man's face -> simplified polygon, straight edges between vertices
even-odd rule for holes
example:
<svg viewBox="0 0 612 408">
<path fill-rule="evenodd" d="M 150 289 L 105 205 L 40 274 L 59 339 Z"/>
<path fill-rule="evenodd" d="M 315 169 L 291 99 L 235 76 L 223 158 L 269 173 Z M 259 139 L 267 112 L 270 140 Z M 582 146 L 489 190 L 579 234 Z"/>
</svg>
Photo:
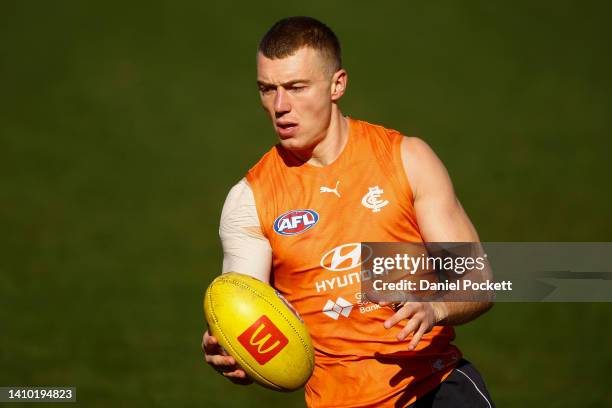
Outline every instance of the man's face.
<svg viewBox="0 0 612 408">
<path fill-rule="evenodd" d="M 330 64 L 321 53 L 309 47 L 302 47 L 294 55 L 279 59 L 269 59 L 259 52 L 257 56 L 257 78 L 262 105 L 272 120 L 276 132 L 280 139 L 282 146 L 290 150 L 306 150 L 311 149 L 324 138 L 331 119 L 332 104 L 335 98 L 332 88 L 332 80 L 334 75 L 331 71 Z"/>
</svg>

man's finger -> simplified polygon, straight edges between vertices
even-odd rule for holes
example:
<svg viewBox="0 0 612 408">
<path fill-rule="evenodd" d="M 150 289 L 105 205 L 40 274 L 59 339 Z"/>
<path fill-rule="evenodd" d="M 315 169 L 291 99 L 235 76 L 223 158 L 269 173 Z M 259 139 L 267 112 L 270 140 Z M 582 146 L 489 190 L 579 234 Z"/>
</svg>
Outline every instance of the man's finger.
<svg viewBox="0 0 612 408">
<path fill-rule="evenodd" d="M 414 314 L 414 307 L 411 303 L 406 304 L 400 309 L 392 316 L 384 322 L 384 326 L 387 330 L 392 327 L 400 321 L 408 318 Z"/>
<path fill-rule="evenodd" d="M 218 355 L 207 355 L 206 358 L 207 363 L 208 363 L 216 367 L 229 367 L 237 365 L 233 357 L 229 356 L 225 356 L 217 354 Z"/>
<path fill-rule="evenodd" d="M 225 366 L 216 366 L 214 367 L 216 371 L 222 374 L 235 372 L 239 370 L 241 370 L 241 368 L 235 364 L 231 365 Z M 237 377 L 242 378 L 240 373 L 239 375 L 238 373 Z"/>
<path fill-rule="evenodd" d="M 249 377 L 243 378 L 227 377 L 232 383 L 240 385 L 248 385 L 253 383 L 253 380 L 250 378 Z"/>
<path fill-rule="evenodd" d="M 203 340 L 203 349 L 205 353 L 210 354 L 219 354 L 218 352 L 219 348 L 220 348 L 217 340 L 216 337 L 209 335 L 208 332 L 205 332 Z"/>
<path fill-rule="evenodd" d="M 203 334 L 201 344 L 202 351 L 205 351 L 206 346 L 208 342 L 208 331 L 205 331 Z"/>
<path fill-rule="evenodd" d="M 420 327 L 418 331 L 414 334 L 412 339 L 408 346 L 408 350 L 411 351 L 415 349 L 424 333 L 425 333 L 427 329 L 427 325 L 423 322 Z"/>
<path fill-rule="evenodd" d="M 246 372 L 242 369 L 239 368 L 234 370 L 221 373 L 225 376 L 231 378 L 241 378 L 243 379 L 247 378 Z"/>
<path fill-rule="evenodd" d="M 205 341 L 204 350 L 205 354 L 210 355 L 218 355 L 229 356 L 225 349 L 219 344 L 217 339 L 213 336 L 207 336 Z"/>
<path fill-rule="evenodd" d="M 413 317 L 413 318 L 409 320 L 405 327 L 397 334 L 397 339 L 400 341 L 404 340 L 409 334 L 417 330 L 421 324 L 422 323 L 420 320 Z"/>
</svg>

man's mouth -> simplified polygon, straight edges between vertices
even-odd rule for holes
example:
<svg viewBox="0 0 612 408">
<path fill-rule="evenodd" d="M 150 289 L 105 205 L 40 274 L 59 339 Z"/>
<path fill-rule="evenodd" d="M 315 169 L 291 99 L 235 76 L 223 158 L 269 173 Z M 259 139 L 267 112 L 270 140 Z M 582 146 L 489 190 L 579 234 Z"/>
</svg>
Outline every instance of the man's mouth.
<svg viewBox="0 0 612 408">
<path fill-rule="evenodd" d="M 281 138 L 288 137 L 292 136 L 294 134 L 298 127 L 298 123 L 288 122 L 277 122 L 276 125 L 277 132 Z"/>
<path fill-rule="evenodd" d="M 292 122 L 277 122 L 277 126 L 283 129 L 287 129 L 293 127 L 293 126 L 297 126 L 297 124 Z"/>
</svg>

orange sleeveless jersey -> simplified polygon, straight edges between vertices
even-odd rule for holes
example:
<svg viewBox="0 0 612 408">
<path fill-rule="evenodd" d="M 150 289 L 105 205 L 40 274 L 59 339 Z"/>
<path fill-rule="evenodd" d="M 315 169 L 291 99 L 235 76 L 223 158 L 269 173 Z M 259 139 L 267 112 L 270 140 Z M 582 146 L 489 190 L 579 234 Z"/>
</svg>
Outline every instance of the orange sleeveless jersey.
<svg viewBox="0 0 612 408">
<path fill-rule="evenodd" d="M 322 168 L 296 163 L 277 144 L 246 175 L 253 190 L 263 233 L 269 240 L 273 253 L 272 283 L 296 308 L 306 323 L 315 345 L 315 369 L 306 387 L 306 403 L 313 407 L 404 407 L 434 388 L 449 375 L 462 354 L 450 342 L 455 337 L 452 327 L 437 326 L 423 337 L 416 350 L 407 352 L 408 339 L 399 343 L 395 336 L 404 327 L 405 321 L 388 330 L 383 327 L 383 322 L 394 313 L 388 308 L 360 301 L 360 242 L 422 242 L 413 205 L 412 193 L 401 161 L 400 146 L 403 137 L 398 132 L 349 118 L 349 135 L 347 144 L 335 162 Z"/>
</svg>

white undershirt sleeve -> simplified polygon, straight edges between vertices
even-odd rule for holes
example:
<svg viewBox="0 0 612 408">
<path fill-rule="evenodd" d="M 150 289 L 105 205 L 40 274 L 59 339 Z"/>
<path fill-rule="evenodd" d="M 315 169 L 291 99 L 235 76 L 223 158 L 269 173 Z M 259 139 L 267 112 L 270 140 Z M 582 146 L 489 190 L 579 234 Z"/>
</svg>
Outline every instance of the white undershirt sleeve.
<svg viewBox="0 0 612 408">
<path fill-rule="evenodd" d="M 270 277 L 272 254 L 272 250 L 268 240 L 262 233 L 256 208 L 255 199 L 251 188 L 244 177 L 229 192 L 223 207 L 219 231 L 224 254 L 222 272 L 237 272 L 249 275 L 268 283 Z"/>
</svg>

